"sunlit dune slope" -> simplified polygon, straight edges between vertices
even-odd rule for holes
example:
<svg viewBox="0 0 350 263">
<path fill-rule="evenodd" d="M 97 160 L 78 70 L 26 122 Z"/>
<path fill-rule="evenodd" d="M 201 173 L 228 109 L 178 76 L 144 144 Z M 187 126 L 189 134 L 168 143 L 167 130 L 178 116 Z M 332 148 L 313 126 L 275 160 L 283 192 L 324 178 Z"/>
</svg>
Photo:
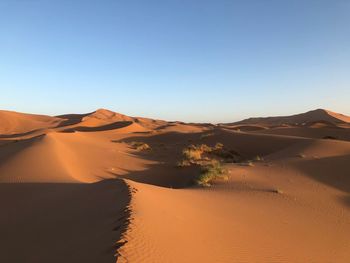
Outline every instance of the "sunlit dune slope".
<svg viewBox="0 0 350 263">
<path fill-rule="evenodd" d="M 5 134 L 19 134 L 28 132 L 33 131 L 39 129 L 44 129 L 48 128 L 55 127 L 61 123 L 62 119 L 56 117 L 52 117 L 43 115 L 38 115 L 21 113 L 9 111 L 0 111 L 0 135 Z"/>
<path fill-rule="evenodd" d="M 133 157 L 122 153 L 127 150 L 127 145 L 114 143 L 108 140 L 88 134 L 82 133 L 62 133 L 52 132 L 47 134 L 29 139 L 11 141 L 1 146 L 0 159 L 0 182 L 82 182 L 86 183 L 99 181 L 108 178 L 115 177 L 111 173 L 113 168 L 120 172 L 117 167 L 122 168 L 126 166 L 138 167 L 138 162 L 134 161 L 135 165 L 131 166 L 134 158 Z"/>
</svg>

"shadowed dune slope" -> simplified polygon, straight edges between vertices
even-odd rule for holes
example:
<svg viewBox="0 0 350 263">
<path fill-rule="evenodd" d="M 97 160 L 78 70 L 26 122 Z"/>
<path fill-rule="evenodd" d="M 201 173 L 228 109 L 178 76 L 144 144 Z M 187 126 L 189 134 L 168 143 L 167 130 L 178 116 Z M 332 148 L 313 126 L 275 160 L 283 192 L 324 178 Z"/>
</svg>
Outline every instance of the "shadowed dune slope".
<svg viewBox="0 0 350 263">
<path fill-rule="evenodd" d="M 320 109 L 315 110 L 311 111 L 305 113 L 289 116 L 267 117 L 261 118 L 251 118 L 237 122 L 231 124 L 253 124 L 271 126 L 277 126 L 285 124 L 298 125 L 305 123 L 319 121 L 324 121 L 337 124 L 346 123 L 350 123 L 350 117 L 337 113 L 328 110 Z"/>
<path fill-rule="evenodd" d="M 254 133 L 265 134 L 271 134 L 291 136 L 295 136 L 307 138 L 324 139 L 334 139 L 339 140 L 350 141 L 350 129 L 333 128 L 325 127 L 312 128 L 310 127 L 293 127 L 281 128 L 277 127 L 279 128 L 274 128 L 257 131 Z"/>
<path fill-rule="evenodd" d="M 316 159 L 324 157 L 340 156 L 349 155 L 350 153 L 350 142 L 333 140 L 326 140 L 309 139 L 305 140 L 300 140 L 300 141 L 282 149 L 279 151 L 274 152 L 266 156 L 267 158 L 276 159 L 283 159 L 294 158 L 302 156 L 302 158 L 309 158 Z"/>
<path fill-rule="evenodd" d="M 115 254 L 117 248 L 116 244 L 125 228 L 128 216 L 127 207 L 130 201 L 130 196 L 128 188 L 122 180 L 108 180 L 92 184 L 68 183 L 36 183 L 14 184 L 0 183 L 0 201 L 1 213 L 0 222 L 1 244 L 0 262 L 51 263 L 75 263 L 79 262 L 90 263 L 111 263 L 116 261 Z"/>
<path fill-rule="evenodd" d="M 65 262 L 69 263 L 84 262 L 115 262 L 118 243 L 127 225 L 129 214 L 128 207 L 130 200 L 130 193 L 126 184 L 121 179 L 107 179 L 116 177 L 110 171 L 122 172 L 125 165 L 130 165 L 133 160 L 132 156 L 121 154 L 127 146 L 120 144 L 112 143 L 99 137 L 84 133 L 64 133 L 50 132 L 50 133 L 28 139 L 1 141 L 0 148 L 0 203 L 2 215 L 0 219 L 1 247 L 0 262 L 23 262 L 30 263 Z M 135 169 L 139 166 L 134 164 Z"/>
</svg>

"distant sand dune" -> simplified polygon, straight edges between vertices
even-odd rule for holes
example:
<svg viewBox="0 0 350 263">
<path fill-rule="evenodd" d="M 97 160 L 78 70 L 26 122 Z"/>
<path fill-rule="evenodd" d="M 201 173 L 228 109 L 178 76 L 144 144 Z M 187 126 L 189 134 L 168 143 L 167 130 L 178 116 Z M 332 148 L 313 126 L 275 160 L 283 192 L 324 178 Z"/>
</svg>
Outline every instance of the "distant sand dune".
<svg viewBox="0 0 350 263">
<path fill-rule="evenodd" d="M 337 113 L 328 110 L 320 109 L 315 110 L 300 114 L 288 116 L 269 117 L 257 118 L 251 118 L 237 122 L 231 124 L 257 124 L 271 126 L 281 125 L 285 124 L 296 125 L 301 125 L 305 123 L 316 121 L 324 121 L 332 123 L 339 123 L 337 124 L 346 123 L 350 123 L 350 117 Z"/>
<path fill-rule="evenodd" d="M 27 133 L 36 130 L 41 129 L 45 129 L 55 127 L 61 123 L 62 119 L 54 117 L 21 113 L 8 111 L 0 111 L 0 135 L 5 134 L 16 134 Z"/>
</svg>

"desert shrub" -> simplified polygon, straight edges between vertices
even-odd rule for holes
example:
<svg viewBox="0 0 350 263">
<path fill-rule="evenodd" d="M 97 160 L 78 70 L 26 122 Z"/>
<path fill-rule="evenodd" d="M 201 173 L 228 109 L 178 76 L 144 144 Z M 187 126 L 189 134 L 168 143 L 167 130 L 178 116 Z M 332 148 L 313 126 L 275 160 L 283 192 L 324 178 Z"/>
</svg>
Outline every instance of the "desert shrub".
<svg viewBox="0 0 350 263">
<path fill-rule="evenodd" d="M 192 148 L 194 147 L 189 147 L 183 150 L 183 155 L 185 159 L 190 160 L 200 160 L 202 157 L 202 151 L 200 149 Z"/>
<path fill-rule="evenodd" d="M 225 146 L 221 143 L 216 143 L 215 147 L 213 148 L 216 150 L 222 150 L 224 147 Z"/>
<path fill-rule="evenodd" d="M 210 186 L 213 180 L 221 179 L 228 180 L 227 171 L 221 166 L 220 162 L 216 161 L 217 160 L 212 160 L 210 163 L 201 167 L 201 171 L 199 175 L 196 179 L 196 184 L 202 186 Z"/>
<path fill-rule="evenodd" d="M 222 159 L 226 162 L 238 162 L 242 159 L 240 154 L 233 150 L 228 150 L 224 148 L 224 147 L 220 145 L 216 145 L 211 153 L 212 154 Z"/>
<path fill-rule="evenodd" d="M 305 158 L 307 156 L 305 154 L 301 154 L 301 153 L 296 156 L 300 158 Z"/>
<path fill-rule="evenodd" d="M 212 150 L 213 149 L 209 146 L 205 144 L 201 144 L 201 145 L 195 147 L 198 149 L 203 153 L 210 153 Z"/>
<path fill-rule="evenodd" d="M 130 145 L 135 149 L 139 151 L 141 151 L 150 150 L 151 148 L 147 143 L 141 142 L 131 142 Z"/>
<path fill-rule="evenodd" d="M 183 155 L 185 159 L 190 160 L 193 162 L 195 161 L 204 160 L 210 157 L 210 159 L 214 158 L 218 158 L 226 162 L 238 162 L 242 159 L 240 155 L 240 154 L 233 150 L 227 150 L 222 143 L 216 143 L 215 147 L 211 147 L 205 144 L 195 145 L 191 145 L 183 150 Z"/>
<path fill-rule="evenodd" d="M 212 151 L 212 148 L 204 144 L 200 144 L 202 145 L 191 145 L 183 150 L 183 155 L 185 159 L 190 160 L 200 160 L 203 158 L 203 154 L 206 153 L 208 153 Z"/>
</svg>

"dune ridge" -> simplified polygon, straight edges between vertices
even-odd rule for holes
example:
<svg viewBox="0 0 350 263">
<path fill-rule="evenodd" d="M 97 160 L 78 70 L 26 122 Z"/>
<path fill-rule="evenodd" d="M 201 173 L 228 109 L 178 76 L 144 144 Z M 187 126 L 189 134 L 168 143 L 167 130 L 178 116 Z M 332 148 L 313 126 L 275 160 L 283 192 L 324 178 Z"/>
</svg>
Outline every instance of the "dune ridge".
<svg viewBox="0 0 350 263">
<path fill-rule="evenodd" d="M 0 134 L 17 134 L 24 133 L 40 129 L 44 129 L 52 127 L 55 127 L 61 123 L 62 119 L 56 117 L 52 117 L 44 115 L 38 115 L 22 113 L 9 111 L 5 111 L 1 110 L 0 113 Z"/>
<path fill-rule="evenodd" d="M 317 109 L 308 112 L 289 116 L 268 117 L 251 118 L 240 121 L 233 123 L 228 123 L 228 125 L 249 124 L 257 124 L 271 126 L 281 125 L 285 124 L 294 125 L 300 125 L 305 124 L 309 122 L 322 121 L 326 121 L 332 123 L 339 124 L 346 123 L 350 123 L 350 117 L 348 116 L 323 109 Z"/>
</svg>

